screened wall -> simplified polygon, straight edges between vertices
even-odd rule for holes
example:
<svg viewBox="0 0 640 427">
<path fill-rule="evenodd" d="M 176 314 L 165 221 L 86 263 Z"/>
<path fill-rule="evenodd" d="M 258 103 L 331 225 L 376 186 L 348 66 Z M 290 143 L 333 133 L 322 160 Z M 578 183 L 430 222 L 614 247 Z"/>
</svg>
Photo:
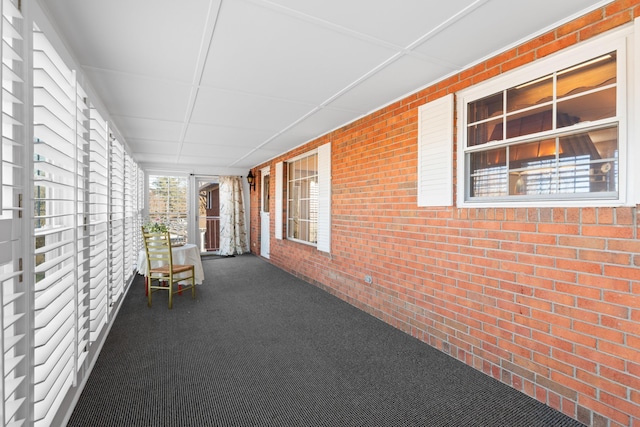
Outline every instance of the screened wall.
<svg viewBox="0 0 640 427">
<path fill-rule="evenodd" d="M 0 234 L 0 320 L 2 324 L 2 356 L 0 363 L 3 374 L 0 414 L 2 425 L 25 425 L 46 426 L 62 424 L 78 387 L 87 376 L 135 272 L 135 261 L 139 248 L 144 174 L 115 135 L 74 69 L 67 64 L 30 13 L 31 3 L 8 0 L 1 0 L 2 16 L 2 151 Z"/>
</svg>

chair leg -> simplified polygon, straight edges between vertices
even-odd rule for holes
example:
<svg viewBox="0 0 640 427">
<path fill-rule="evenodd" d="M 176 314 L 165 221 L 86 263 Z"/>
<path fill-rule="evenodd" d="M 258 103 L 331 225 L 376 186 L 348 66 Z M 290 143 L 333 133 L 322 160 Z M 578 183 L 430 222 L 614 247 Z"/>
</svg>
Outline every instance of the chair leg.
<svg viewBox="0 0 640 427">
<path fill-rule="evenodd" d="M 145 296 L 148 296 L 149 290 L 149 279 L 146 275 L 145 277 Z"/>
<path fill-rule="evenodd" d="M 192 269 L 191 276 L 192 276 L 191 279 L 192 284 L 191 288 L 192 292 L 192 299 L 195 299 L 195 274 L 193 270 Z"/>
<path fill-rule="evenodd" d="M 147 290 L 148 306 L 149 307 L 153 306 L 152 305 L 152 292 L 151 288 L 152 280 L 151 278 L 148 278 L 146 289 Z"/>
<path fill-rule="evenodd" d="M 172 309 L 173 290 L 173 280 L 171 279 L 168 280 L 169 294 L 169 299 L 168 308 L 171 309 Z"/>
</svg>

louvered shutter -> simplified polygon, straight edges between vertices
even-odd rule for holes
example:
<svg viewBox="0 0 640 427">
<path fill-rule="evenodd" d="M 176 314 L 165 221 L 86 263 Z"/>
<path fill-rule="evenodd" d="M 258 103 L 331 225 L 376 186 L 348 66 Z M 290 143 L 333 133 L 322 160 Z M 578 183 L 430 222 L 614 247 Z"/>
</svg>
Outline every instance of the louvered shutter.
<svg viewBox="0 0 640 427">
<path fill-rule="evenodd" d="M 283 184 L 283 169 L 284 165 L 282 161 L 275 164 L 275 217 L 274 221 L 275 231 L 275 238 L 277 239 L 282 240 L 283 236 Z"/>
<path fill-rule="evenodd" d="M 75 96 L 76 115 L 75 128 L 77 150 L 76 159 L 76 218 L 75 222 L 76 230 L 76 263 L 77 267 L 76 284 L 76 299 L 77 303 L 75 348 L 76 354 L 76 371 L 81 367 L 88 354 L 89 332 L 89 304 L 90 282 L 90 238 L 87 226 L 89 207 L 89 107 L 87 103 L 87 95 L 83 88 L 76 81 Z"/>
<path fill-rule="evenodd" d="M 90 190 L 90 208 L 89 216 L 90 252 L 90 339 L 93 343 L 99 336 L 108 319 L 107 315 L 108 311 L 108 205 L 109 198 L 108 187 L 108 136 L 107 123 L 95 108 L 91 108 L 90 118 L 90 168 L 89 172 Z"/>
<path fill-rule="evenodd" d="M 110 186 L 109 190 L 110 196 L 110 215 L 108 231 L 109 231 L 109 271 L 110 275 L 109 280 L 109 307 L 113 306 L 124 290 L 124 206 L 124 150 L 122 144 L 118 141 L 113 139 L 110 144 L 110 165 L 109 180 Z"/>
<path fill-rule="evenodd" d="M 41 32 L 33 31 L 34 129 L 34 172 L 35 240 L 34 365 L 34 425 L 49 425 L 73 379 L 75 330 L 75 301 L 77 273 L 77 258 L 76 247 L 78 148 L 76 142 L 75 80 L 73 72 L 67 67 Z"/>
<path fill-rule="evenodd" d="M 452 206 L 453 200 L 453 95 L 450 94 L 419 107 L 418 130 L 418 206 Z"/>
<path fill-rule="evenodd" d="M 2 99 L 2 145 L 1 149 L 2 173 L 0 180 L 1 200 L 0 209 L 0 285 L 3 289 L 0 293 L 0 305 L 1 315 L 0 368 L 2 372 L 0 420 L 4 425 L 26 425 L 29 380 L 26 374 L 29 370 L 26 357 L 29 352 L 29 341 L 25 332 L 29 321 L 26 313 L 30 306 L 25 291 L 27 279 L 25 269 L 31 263 L 23 262 L 22 256 L 24 248 L 23 243 L 28 237 L 22 236 L 23 222 L 28 220 L 30 213 L 24 211 L 23 207 L 32 190 L 26 188 L 25 159 L 25 152 L 29 152 L 25 146 L 25 139 L 23 96 L 25 92 L 23 59 L 25 48 L 21 31 L 24 31 L 24 19 L 13 1 L 3 0 L 1 4 L 2 12 L 1 28 L 3 37 L 1 46 L 2 64 L 2 91 L 0 95 Z"/>
<path fill-rule="evenodd" d="M 318 147 L 318 224 L 317 249 L 321 251 L 329 253 L 331 250 L 331 144 L 329 143 Z"/>
<path fill-rule="evenodd" d="M 135 191 L 137 187 L 136 174 L 133 159 L 125 152 L 124 159 L 125 164 L 124 197 L 124 240 L 128 243 L 124 247 L 124 281 L 127 282 L 132 278 L 135 270 L 135 262 L 137 259 L 137 246 L 129 243 L 134 242 L 136 233 L 134 227 L 136 225 L 134 215 Z"/>
</svg>

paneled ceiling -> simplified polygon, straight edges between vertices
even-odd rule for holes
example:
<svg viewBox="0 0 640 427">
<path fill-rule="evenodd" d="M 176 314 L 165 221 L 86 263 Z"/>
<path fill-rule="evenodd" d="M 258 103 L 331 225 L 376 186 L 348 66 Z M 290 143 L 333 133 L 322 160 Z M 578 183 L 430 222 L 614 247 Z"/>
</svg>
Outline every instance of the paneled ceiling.
<svg viewBox="0 0 640 427">
<path fill-rule="evenodd" d="M 39 0 L 40 5 L 69 49 L 101 101 L 121 140 L 127 144 L 136 160 L 145 168 L 213 174 L 243 171 L 328 132 L 547 29 L 609 2 L 598 0 L 314 0 Z"/>
</svg>

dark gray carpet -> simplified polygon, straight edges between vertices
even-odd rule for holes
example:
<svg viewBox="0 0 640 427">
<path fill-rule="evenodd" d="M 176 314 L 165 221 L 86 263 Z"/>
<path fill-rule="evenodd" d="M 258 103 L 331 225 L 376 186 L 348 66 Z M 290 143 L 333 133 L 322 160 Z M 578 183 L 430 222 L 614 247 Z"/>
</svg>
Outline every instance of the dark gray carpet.
<svg viewBox="0 0 640 427">
<path fill-rule="evenodd" d="M 583 426 L 577 422 L 471 368 L 252 255 L 204 259 L 205 283 L 197 288 L 197 300 L 192 300 L 189 293 L 175 298 L 173 310 L 167 310 L 167 296 L 155 293 L 153 308 L 147 308 L 141 277 L 136 278 L 72 416 L 69 426 L 458 426 L 516 427 L 521 426 Z"/>
</svg>

